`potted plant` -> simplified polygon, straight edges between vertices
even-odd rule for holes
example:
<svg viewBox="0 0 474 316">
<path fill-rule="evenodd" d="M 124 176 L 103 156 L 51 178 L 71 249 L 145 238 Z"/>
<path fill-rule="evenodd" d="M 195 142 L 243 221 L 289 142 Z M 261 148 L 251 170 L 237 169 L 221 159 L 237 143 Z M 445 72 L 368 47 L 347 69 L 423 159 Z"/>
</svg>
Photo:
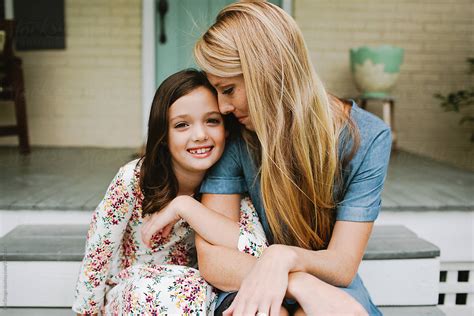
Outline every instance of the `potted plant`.
<svg viewBox="0 0 474 316">
<path fill-rule="evenodd" d="M 441 101 L 440 105 L 447 112 L 453 111 L 458 113 L 469 108 L 474 105 L 474 87 L 470 87 L 470 88 L 449 93 L 447 95 L 443 95 L 438 93 L 433 96 Z M 474 116 L 468 113 L 462 116 L 459 122 L 461 125 L 465 124 L 469 124 L 474 125 Z M 469 74 L 474 74 L 474 58 L 471 57 L 466 60 L 470 66 Z M 474 130 L 471 134 L 471 142 L 474 142 Z"/>
<path fill-rule="evenodd" d="M 404 49 L 388 45 L 374 47 L 364 46 L 350 49 L 350 57 L 351 69 L 355 83 L 364 98 L 382 98 L 387 96 L 389 91 L 394 85 L 398 78 L 404 54 Z"/>
</svg>

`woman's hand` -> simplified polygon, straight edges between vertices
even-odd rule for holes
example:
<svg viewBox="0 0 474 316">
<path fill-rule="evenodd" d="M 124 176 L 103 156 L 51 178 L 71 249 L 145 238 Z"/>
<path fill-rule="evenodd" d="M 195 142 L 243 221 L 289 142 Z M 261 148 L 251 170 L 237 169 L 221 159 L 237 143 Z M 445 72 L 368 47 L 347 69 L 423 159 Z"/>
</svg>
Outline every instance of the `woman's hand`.
<svg viewBox="0 0 474 316">
<path fill-rule="evenodd" d="M 146 246 L 151 247 L 151 240 L 154 235 L 158 233 L 163 237 L 167 237 L 171 232 L 174 225 L 180 220 L 179 211 L 179 205 L 180 198 L 179 196 L 174 199 L 164 208 L 148 217 L 144 220 L 144 224 L 141 229 L 141 234 L 142 240 Z"/>
<path fill-rule="evenodd" d="M 252 269 L 242 282 L 237 295 L 231 305 L 222 315 L 233 315 L 237 316 L 246 315 L 254 315 L 257 313 L 262 313 L 269 315 L 276 316 L 280 314 L 281 307 L 288 285 L 288 275 L 293 266 L 295 255 L 290 247 L 282 245 L 272 245 L 264 251 L 262 255 L 256 262 Z"/>
</svg>

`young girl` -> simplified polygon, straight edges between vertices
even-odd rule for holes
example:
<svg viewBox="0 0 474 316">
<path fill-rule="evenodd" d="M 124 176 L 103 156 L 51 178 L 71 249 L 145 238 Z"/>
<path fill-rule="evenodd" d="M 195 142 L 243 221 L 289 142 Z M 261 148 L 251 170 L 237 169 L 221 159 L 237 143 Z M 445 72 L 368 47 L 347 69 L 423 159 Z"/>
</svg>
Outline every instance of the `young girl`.
<svg viewBox="0 0 474 316">
<path fill-rule="evenodd" d="M 203 73 L 193 70 L 186 70 L 173 75 L 163 82 L 155 94 L 149 119 L 148 134 L 145 157 L 130 162 L 121 168 L 110 185 L 103 200 L 94 212 L 87 236 L 86 251 L 78 279 L 73 310 L 80 314 L 96 314 L 101 311 L 112 315 L 135 314 L 156 314 L 179 315 L 213 313 L 216 294 L 193 267 L 196 263 L 194 243 L 194 233 L 184 220 L 175 221 L 168 229 L 166 236 L 156 235 L 146 247 L 141 240 L 140 230 L 144 222 L 143 216 L 160 211 L 176 197 L 195 202 L 190 208 L 201 205 L 193 198 L 206 172 L 221 156 L 224 150 L 225 138 L 224 122 L 218 108 L 215 92 Z M 238 224 L 227 220 L 220 226 L 234 232 L 233 239 L 238 238 Z M 211 240 L 216 243 L 226 245 L 232 237 L 221 241 Z"/>
</svg>

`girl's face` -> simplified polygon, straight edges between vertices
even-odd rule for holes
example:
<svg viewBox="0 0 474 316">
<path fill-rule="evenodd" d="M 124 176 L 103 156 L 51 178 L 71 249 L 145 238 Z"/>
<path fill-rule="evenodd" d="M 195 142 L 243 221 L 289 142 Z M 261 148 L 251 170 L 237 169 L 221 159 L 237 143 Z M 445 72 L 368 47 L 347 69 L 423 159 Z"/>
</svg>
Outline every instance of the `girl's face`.
<svg viewBox="0 0 474 316">
<path fill-rule="evenodd" d="M 242 124 L 249 130 L 255 131 L 249 116 L 247 96 L 246 95 L 244 79 L 242 75 L 231 77 L 219 77 L 211 74 L 207 74 L 208 79 L 218 92 L 218 97 L 219 109 L 222 114 L 227 114 L 232 113 L 238 120 Z"/>
<path fill-rule="evenodd" d="M 169 109 L 168 141 L 168 145 L 172 158 L 173 167 L 175 171 L 194 172 L 204 172 L 219 160 L 224 150 L 225 142 L 225 131 L 223 119 L 219 111 L 217 101 L 214 95 L 207 88 L 199 87 L 188 94 L 181 97 L 172 104 Z"/>
</svg>

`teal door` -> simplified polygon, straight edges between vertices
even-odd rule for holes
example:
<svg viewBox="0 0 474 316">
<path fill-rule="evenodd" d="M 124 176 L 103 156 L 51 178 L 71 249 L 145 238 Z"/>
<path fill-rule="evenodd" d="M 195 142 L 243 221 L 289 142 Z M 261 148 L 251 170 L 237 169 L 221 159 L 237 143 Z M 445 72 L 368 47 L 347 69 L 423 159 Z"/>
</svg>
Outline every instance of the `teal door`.
<svg viewBox="0 0 474 316">
<path fill-rule="evenodd" d="M 192 54 L 194 44 L 202 33 L 213 23 L 218 12 L 225 6 L 236 1 L 234 0 L 168 0 L 166 1 L 156 0 L 156 18 L 155 22 L 156 28 L 156 80 L 155 80 L 157 88 L 165 78 L 174 73 L 185 68 L 192 67 L 196 67 Z M 163 29 L 162 14 L 160 16 L 160 2 L 167 2 L 167 9 L 164 15 L 164 27 Z M 281 0 L 269 1 L 280 6 Z M 167 38 L 164 42 L 159 41 L 163 35 Z"/>
</svg>

